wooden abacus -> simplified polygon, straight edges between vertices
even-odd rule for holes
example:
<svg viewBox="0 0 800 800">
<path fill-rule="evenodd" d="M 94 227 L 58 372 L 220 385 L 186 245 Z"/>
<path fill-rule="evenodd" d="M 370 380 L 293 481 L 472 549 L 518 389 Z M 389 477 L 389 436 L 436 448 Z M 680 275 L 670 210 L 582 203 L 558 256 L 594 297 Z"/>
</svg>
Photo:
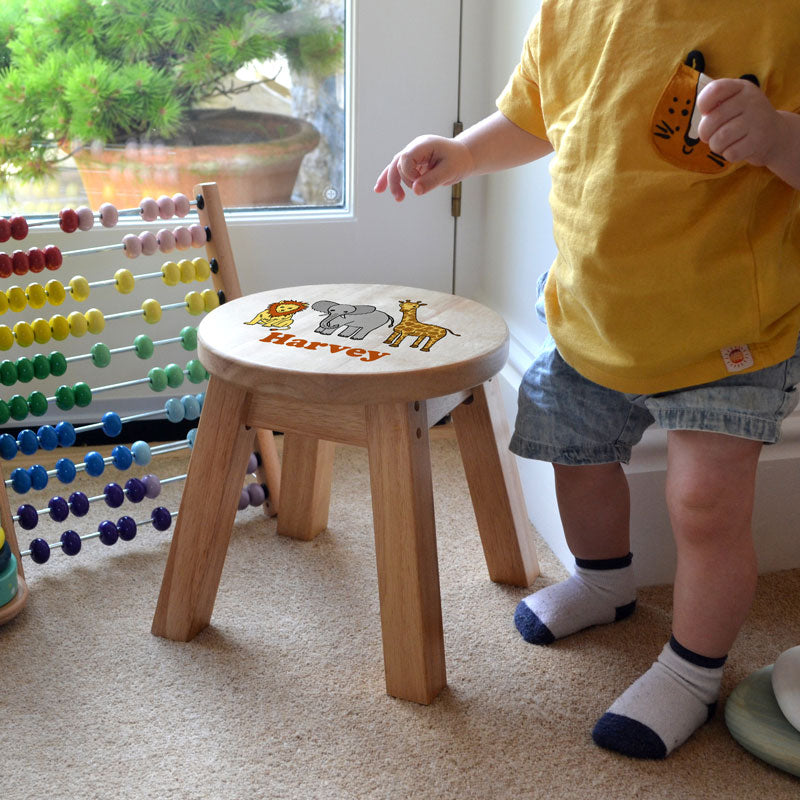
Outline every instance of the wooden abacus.
<svg viewBox="0 0 800 800">
<path fill-rule="evenodd" d="M 9 461 L 21 454 L 58 456 L 58 448 L 73 446 L 77 435 L 96 430 L 112 445 L 123 437 L 126 423 L 159 416 L 176 423 L 199 418 L 204 394 L 172 396 L 158 408 L 125 416 L 112 411 L 98 412 L 94 402 L 97 395 L 145 385 L 157 392 L 182 386 L 185 376 L 193 384 L 203 383 L 208 375 L 198 360 L 192 358 L 183 369 L 176 363 L 150 369 L 145 377 L 129 378 L 136 364 L 128 361 L 124 369 L 128 379 L 97 386 L 96 372 L 82 380 L 72 380 L 81 365 L 108 366 L 112 356 L 145 358 L 177 346 L 188 352 L 196 348 L 196 329 L 185 325 L 185 312 L 197 316 L 242 294 L 217 184 L 206 183 L 196 186 L 194 203 L 182 194 L 157 199 L 145 198 L 138 209 L 119 210 L 106 203 L 94 214 L 89 208 L 64 209 L 57 220 L 64 233 L 89 232 L 98 221 L 104 228 L 113 228 L 121 218 L 138 215 L 146 222 L 186 216 L 195 206 L 200 223 L 123 236 L 121 242 L 63 252 L 55 246 L 0 252 L 0 282 L 15 276 L 64 269 L 76 256 L 108 259 L 118 253 L 129 259 L 205 247 L 205 256 L 166 261 L 158 271 L 133 274 L 128 268 L 114 268 L 112 276 L 90 281 L 76 274 L 66 284 L 59 280 L 0 288 L 0 352 L 22 347 L 26 353 L 13 362 L 6 357 L 0 364 L 0 384 L 11 387 L 17 382 L 42 381 L 42 389 L 0 400 L 0 426 L 37 417 L 41 424 L 37 431 L 25 427 L 14 435 L 0 431 L 0 459 Z M 14 513 L 9 491 L 21 495 L 46 489 L 51 477 L 69 485 L 82 473 L 98 477 L 108 465 L 120 470 L 147 465 L 153 456 L 193 445 L 193 428 L 184 439 L 152 447 L 144 441 L 114 446 L 109 457 L 90 450 L 80 464 L 62 456 L 50 470 L 41 464 L 13 469 L 8 480 L 0 460 L 0 523 L 17 566 L 15 597 L 0 607 L 0 624 L 22 611 L 29 593 L 22 561 L 26 555 L 39 564 L 47 561 L 53 548 L 75 556 L 85 539 L 98 538 L 105 544 L 133 538 L 139 524 L 150 523 L 158 530 L 168 529 L 175 514 L 162 506 L 153 509 L 150 519 L 138 522 L 128 515 L 101 523 L 96 530 L 82 535 L 70 529 L 52 544 L 40 535 L 21 551 L 16 526 L 32 531 L 46 515 L 53 525 L 63 524 L 68 516 L 83 517 L 92 501 L 103 500 L 112 508 L 158 496 L 161 481 L 153 475 L 127 479 L 124 488 L 112 479 L 99 496 L 91 497 L 71 487 L 69 500 L 54 495 L 41 511 L 26 500 Z M 160 280 L 173 294 L 184 291 L 181 285 L 210 279 L 214 288 L 190 292 L 166 304 L 149 297 L 139 307 L 106 314 L 95 307 L 28 321 L 18 317 L 27 309 L 37 310 L 49 303 L 57 307 L 67 299 L 77 304 L 86 303 L 92 290 L 114 289 L 129 296 L 136 285 Z M 272 432 L 258 430 L 257 447 L 245 470 L 256 473 L 257 482 L 243 489 L 240 505 L 262 505 L 267 514 L 276 514 L 279 500 L 280 466 Z M 110 332 L 110 327 L 143 320 L 151 325 L 171 321 L 170 335 L 154 340 L 143 333 L 116 348 L 97 341 L 89 351 L 67 356 L 62 351 L 28 356 L 29 348 L 55 340 L 75 349 L 73 338 Z M 0 218 L 0 242 L 23 241 L 31 230 L 52 220 L 28 224 L 22 217 Z M 71 383 L 60 383 L 49 398 L 48 391 L 69 370 Z M 74 422 L 59 417 L 69 411 L 75 414 Z M 10 326 L 2 316 L 15 317 Z"/>
</svg>

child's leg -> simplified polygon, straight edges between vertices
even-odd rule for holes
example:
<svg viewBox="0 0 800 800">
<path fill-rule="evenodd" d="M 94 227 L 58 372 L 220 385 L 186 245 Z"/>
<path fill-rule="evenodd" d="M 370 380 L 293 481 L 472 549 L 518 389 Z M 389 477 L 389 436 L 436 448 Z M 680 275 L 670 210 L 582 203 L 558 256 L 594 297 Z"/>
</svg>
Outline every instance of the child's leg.
<svg viewBox="0 0 800 800">
<path fill-rule="evenodd" d="M 593 735 L 599 745 L 634 756 L 652 758 L 665 756 L 684 741 L 711 716 L 718 695 L 724 661 L 749 610 L 755 590 L 757 570 L 751 532 L 756 467 L 762 443 L 715 433 L 692 431 L 670 431 L 669 436 L 667 486 L 667 500 L 678 553 L 674 593 L 673 637 L 655 664 L 616 701 L 596 725 Z"/>
</svg>

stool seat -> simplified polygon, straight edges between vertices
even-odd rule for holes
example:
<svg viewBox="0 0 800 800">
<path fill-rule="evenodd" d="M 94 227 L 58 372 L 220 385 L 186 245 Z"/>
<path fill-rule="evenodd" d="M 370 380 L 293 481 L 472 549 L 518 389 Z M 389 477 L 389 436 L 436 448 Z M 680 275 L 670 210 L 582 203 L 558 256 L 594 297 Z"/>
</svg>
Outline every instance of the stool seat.
<svg viewBox="0 0 800 800">
<path fill-rule="evenodd" d="M 284 435 L 279 486 L 269 486 L 279 534 L 309 541 L 327 527 L 335 443 L 361 445 L 368 450 L 387 692 L 394 696 L 429 704 L 446 683 L 428 429 L 451 413 L 491 580 L 527 587 L 539 573 L 515 461 L 507 449 L 508 427 L 496 379 L 508 353 L 508 330 L 501 316 L 475 301 L 444 293 L 401 286 L 361 284 L 323 284 L 270 290 L 229 301 L 208 314 L 198 327 L 198 354 L 210 377 L 152 629 L 154 634 L 185 642 L 209 624 L 247 463 L 257 431 L 281 431 Z"/>
</svg>

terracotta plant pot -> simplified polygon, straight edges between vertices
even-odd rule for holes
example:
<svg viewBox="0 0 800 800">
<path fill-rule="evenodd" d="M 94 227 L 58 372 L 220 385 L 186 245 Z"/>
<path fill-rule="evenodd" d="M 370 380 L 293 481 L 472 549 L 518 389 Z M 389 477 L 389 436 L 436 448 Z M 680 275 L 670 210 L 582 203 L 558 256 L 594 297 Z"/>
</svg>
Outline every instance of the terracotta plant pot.
<svg viewBox="0 0 800 800">
<path fill-rule="evenodd" d="M 215 181 L 227 206 L 291 206 L 292 192 L 303 157 L 318 145 L 320 134 L 310 123 L 288 116 L 231 109 L 217 110 L 194 110 L 182 135 L 170 142 L 139 145 L 135 143 L 87 148 L 74 155 L 92 209 L 104 202 L 112 202 L 119 208 L 135 208 L 143 197 L 181 192 L 190 193 L 195 183 Z"/>
</svg>

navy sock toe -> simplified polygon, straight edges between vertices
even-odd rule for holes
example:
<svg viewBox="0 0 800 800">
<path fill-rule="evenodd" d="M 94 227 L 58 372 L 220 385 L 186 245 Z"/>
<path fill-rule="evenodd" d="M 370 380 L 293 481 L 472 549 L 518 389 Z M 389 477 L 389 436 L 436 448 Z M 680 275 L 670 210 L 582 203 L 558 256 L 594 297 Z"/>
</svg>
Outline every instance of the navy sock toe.
<svg viewBox="0 0 800 800">
<path fill-rule="evenodd" d="M 515 625 L 522 636 L 528 643 L 546 645 L 555 641 L 555 637 L 549 629 L 529 607 L 523 602 L 518 603 L 514 618 Z"/>
<path fill-rule="evenodd" d="M 601 747 L 618 752 L 631 757 L 646 759 L 662 759 L 666 757 L 667 751 L 666 745 L 658 735 L 650 728 L 634 719 L 613 713 L 607 712 L 598 721 L 592 733 L 592 737 L 595 743 Z"/>
</svg>

